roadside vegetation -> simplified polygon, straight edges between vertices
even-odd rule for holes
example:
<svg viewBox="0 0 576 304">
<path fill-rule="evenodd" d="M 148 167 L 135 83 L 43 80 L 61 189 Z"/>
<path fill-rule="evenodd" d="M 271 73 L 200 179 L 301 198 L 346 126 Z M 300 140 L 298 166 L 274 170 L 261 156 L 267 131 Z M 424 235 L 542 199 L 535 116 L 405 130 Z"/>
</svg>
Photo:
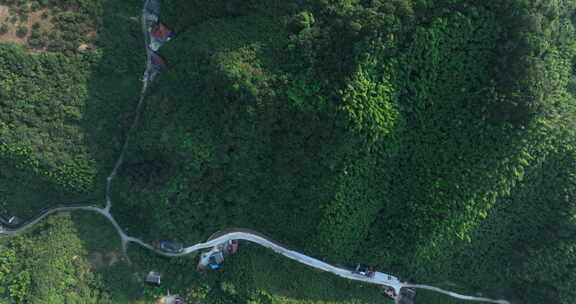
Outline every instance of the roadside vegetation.
<svg viewBox="0 0 576 304">
<path fill-rule="evenodd" d="M 469 294 L 508 299 L 513 303 L 571 304 L 575 295 L 576 233 L 576 98 L 576 6 L 570 1 L 339 0 L 279 0 L 223 1 L 173 0 L 162 4 L 162 22 L 174 30 L 177 37 L 159 50 L 170 66 L 151 85 L 142 117 L 112 188 L 113 214 L 129 234 L 150 241 L 168 239 L 190 245 L 204 240 L 216 231 L 233 227 L 252 228 L 304 253 L 338 265 L 370 264 L 380 271 Z M 0 207 L 22 218 L 59 201 L 93 198 L 102 203 L 104 186 L 133 118 L 141 83 L 144 55 L 140 25 L 129 18 L 140 14 L 141 1 L 3 1 L 15 16 L 27 10 L 47 12 L 62 47 L 31 55 L 24 46 L 0 43 Z M 169 290 L 197 303 L 378 303 L 387 301 L 375 287 L 342 280 L 289 261 L 255 245 L 241 244 L 240 253 L 226 261 L 222 270 L 197 273 L 195 256 L 167 260 L 133 245 L 128 250 L 134 265 L 119 261 L 104 270 L 96 268 L 95 258 L 117 251 L 115 234 L 106 221 L 66 214 L 55 216 L 23 236 L 0 239 L 0 274 L 10 279 L 0 280 L 0 303 L 65 303 L 87 293 L 98 303 L 150 303 Z M 46 239 L 40 248 L 72 242 L 66 256 L 82 256 L 61 263 L 84 263 L 87 275 L 65 271 L 69 264 L 48 263 L 46 272 L 66 278 L 67 285 L 45 289 L 28 259 L 9 258 L 8 254 L 51 260 L 53 254 L 31 248 L 52 231 L 62 231 L 56 240 Z M 133 275 L 153 270 L 165 272 L 164 289 L 146 286 Z M 417 301 L 424 303 L 466 303 L 420 290 Z M 53 302 L 38 302 L 44 290 L 53 290 Z M 111 230 L 98 236 L 85 225 Z M 77 51 L 83 42 L 94 49 L 89 52 Z M 16 269 L 27 269 L 28 275 L 15 276 Z M 8 21 L 8 34 L 19 30 Z M 0 18 L 0 41 L 4 27 Z"/>
</svg>

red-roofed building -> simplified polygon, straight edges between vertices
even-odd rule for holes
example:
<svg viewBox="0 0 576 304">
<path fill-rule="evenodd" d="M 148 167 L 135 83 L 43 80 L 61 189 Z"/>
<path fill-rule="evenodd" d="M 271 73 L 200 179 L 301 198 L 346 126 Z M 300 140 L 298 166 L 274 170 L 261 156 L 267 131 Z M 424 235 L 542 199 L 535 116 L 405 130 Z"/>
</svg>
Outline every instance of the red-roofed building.
<svg viewBox="0 0 576 304">
<path fill-rule="evenodd" d="M 150 66 L 145 75 L 143 79 L 143 81 L 152 81 L 158 76 L 162 69 L 166 68 L 167 66 L 165 59 L 159 55 L 155 53 L 152 53 L 150 60 L 151 62 Z"/>
<path fill-rule="evenodd" d="M 173 36 L 173 31 L 163 24 L 162 23 L 158 23 L 152 28 L 151 33 L 151 37 L 150 46 L 149 46 L 153 51 L 157 51 L 160 47 L 166 43 L 166 42 L 171 40 Z"/>
<path fill-rule="evenodd" d="M 151 61 L 153 66 L 156 68 L 161 69 L 166 68 L 167 65 L 165 60 L 160 56 L 156 54 L 153 54 L 151 57 Z"/>
<path fill-rule="evenodd" d="M 154 29 L 153 30 L 153 36 L 157 39 L 161 41 L 169 41 L 171 38 L 172 31 L 162 23 L 158 23 Z"/>
</svg>

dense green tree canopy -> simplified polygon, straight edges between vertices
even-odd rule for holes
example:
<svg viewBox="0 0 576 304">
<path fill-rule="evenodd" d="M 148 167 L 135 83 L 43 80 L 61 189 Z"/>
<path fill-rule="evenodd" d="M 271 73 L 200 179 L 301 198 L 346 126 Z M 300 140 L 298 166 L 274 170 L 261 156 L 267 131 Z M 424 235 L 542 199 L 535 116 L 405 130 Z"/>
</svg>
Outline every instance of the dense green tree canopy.
<svg viewBox="0 0 576 304">
<path fill-rule="evenodd" d="M 159 50 L 170 66 L 151 84 L 141 116 L 112 186 L 113 214 L 128 232 L 147 241 L 169 239 L 189 245 L 206 239 L 215 231 L 232 227 L 250 227 L 305 253 L 339 265 L 371 264 L 381 271 L 425 283 L 452 282 L 460 292 L 507 299 L 514 303 L 573 303 L 576 259 L 576 122 L 576 3 L 568 0 L 292 0 L 203 1 L 199 0 L 170 0 L 162 2 L 162 21 L 175 31 L 177 37 Z M 25 218 L 58 201 L 93 198 L 102 203 L 106 177 L 114 164 L 135 114 L 144 60 L 140 25 L 131 18 L 141 13 L 141 1 L 7 1 L 2 2 L 26 16 L 25 2 L 54 16 L 55 38 L 71 42 L 60 47 L 37 48 L 0 42 L 0 208 Z M 80 303 L 79 297 L 111 302 L 146 303 L 165 292 L 125 278 L 153 269 L 165 271 L 169 290 L 209 303 L 372 303 L 384 301 L 378 290 L 350 283 L 287 261 L 258 247 L 245 244 L 240 255 L 226 262 L 222 272 L 200 274 L 182 269 L 194 268 L 194 258 L 162 259 L 143 249 L 129 247 L 135 266 L 120 263 L 109 272 L 94 269 L 84 260 L 92 249 L 81 245 L 95 235 L 73 229 L 84 225 L 66 214 L 53 218 L 33 232 L 0 241 L 0 300 L 9 303 Z M 464 303 L 422 290 L 417 298 L 424 303 Z M 78 51 L 78 43 L 92 43 L 92 50 Z M 55 283 L 39 272 L 64 278 Z"/>
</svg>

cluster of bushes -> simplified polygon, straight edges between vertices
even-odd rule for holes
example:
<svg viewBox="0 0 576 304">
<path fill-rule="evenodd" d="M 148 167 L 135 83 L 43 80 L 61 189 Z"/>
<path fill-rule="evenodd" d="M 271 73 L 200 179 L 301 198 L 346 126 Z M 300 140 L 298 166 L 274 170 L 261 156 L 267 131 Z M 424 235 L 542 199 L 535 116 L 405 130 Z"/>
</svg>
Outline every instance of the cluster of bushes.
<svg viewBox="0 0 576 304">
<path fill-rule="evenodd" d="M 76 192 L 88 191 L 93 185 L 94 171 L 93 162 L 85 156 L 87 152 L 82 144 L 83 135 L 78 125 L 73 123 L 82 120 L 82 103 L 88 98 L 86 88 L 87 75 L 90 64 L 81 55 L 69 56 L 58 54 L 48 54 L 40 56 L 33 56 L 14 46 L 5 45 L 0 47 L 0 55 L 3 59 L 0 70 L 4 71 L 0 77 L 0 87 L 3 101 L 0 119 L 5 124 L 0 135 L 3 152 L 1 157 L 15 157 L 19 154 L 25 162 L 21 163 L 44 175 L 48 176 L 64 187 Z"/>
<path fill-rule="evenodd" d="M 15 28 L 15 33 L 17 37 L 24 38 L 28 33 L 28 27 L 24 25 L 19 25 L 19 26 Z M 10 26 L 7 24 L 4 23 L 0 25 L 0 35 L 4 35 L 8 33 L 10 30 Z"/>
<path fill-rule="evenodd" d="M 8 33 L 9 29 L 9 26 L 6 24 L 4 23 L 0 25 L 0 35 L 4 35 L 4 34 Z"/>
<path fill-rule="evenodd" d="M 97 274 L 90 270 L 90 266 L 84 257 L 86 253 L 81 239 L 79 239 L 73 223 L 70 214 L 58 214 L 50 217 L 43 223 L 34 228 L 35 233 L 8 238 L 3 238 L 0 243 L 0 297 L 7 303 L 80 303 L 112 303 L 110 297 Z"/>
<path fill-rule="evenodd" d="M 16 35 L 21 38 L 26 36 L 28 33 L 28 27 L 24 25 L 19 25 L 16 31 Z"/>
</svg>

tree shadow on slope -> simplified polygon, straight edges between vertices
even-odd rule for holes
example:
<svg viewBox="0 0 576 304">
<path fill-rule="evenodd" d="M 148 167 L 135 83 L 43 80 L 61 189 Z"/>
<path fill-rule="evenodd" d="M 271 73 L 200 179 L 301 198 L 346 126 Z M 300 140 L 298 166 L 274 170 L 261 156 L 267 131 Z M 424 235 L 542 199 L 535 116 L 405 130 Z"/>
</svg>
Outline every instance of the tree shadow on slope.
<svg viewBox="0 0 576 304">
<path fill-rule="evenodd" d="M 43 210 L 64 202 L 72 203 L 87 202 L 85 203 L 94 202 L 98 199 L 95 196 L 89 197 L 84 193 L 73 193 L 57 184 L 53 181 L 23 166 L 19 166 L 14 159 L 0 159 L 0 165 L 2 169 L 0 172 L 0 210 L 14 216 L 19 218 L 22 223 L 37 216 Z"/>
<path fill-rule="evenodd" d="M 104 204 L 106 192 L 106 182 L 120 155 L 129 130 L 135 120 L 137 105 L 143 84 L 141 80 L 145 67 L 146 52 L 140 19 L 144 2 L 137 0 L 121 1 L 103 0 L 102 23 L 98 36 L 97 45 L 93 55 L 96 59 L 93 65 L 89 87 L 89 99 L 84 111 L 85 118 L 82 124 L 88 134 L 88 144 L 97 163 L 97 178 L 100 182 L 97 190 L 99 201 Z M 120 240 L 111 223 L 100 215 L 79 214 L 74 217 L 80 237 L 84 242 L 89 255 L 93 260 L 94 272 L 98 274 L 103 285 L 101 290 L 110 295 L 113 303 L 141 301 L 145 299 L 142 290 L 143 282 L 137 282 L 133 274 L 134 269 L 123 260 L 115 262 L 117 258 L 121 259 Z M 111 257 L 107 264 L 114 264 L 97 270 L 99 256 Z M 122 227 L 126 226 L 121 215 L 113 208 L 113 215 Z M 112 198 L 114 206 L 123 205 L 123 201 Z M 135 208 L 125 212 L 140 214 L 142 210 Z M 112 190 L 118 186 L 118 176 L 112 182 Z M 131 162 L 126 157 L 124 162 Z M 137 126 L 135 132 L 139 132 Z"/>
<path fill-rule="evenodd" d="M 129 148 L 125 164 L 120 170 L 113 197 L 115 202 L 113 210 L 122 226 L 146 241 L 169 239 L 190 245 L 204 240 L 214 231 L 235 226 L 253 228 L 296 248 L 304 248 L 311 227 L 315 227 L 322 203 L 333 196 L 331 181 L 333 174 L 325 159 L 341 145 L 341 130 L 330 113 L 308 112 L 294 106 L 285 94 L 291 74 L 279 71 L 279 58 L 271 58 L 286 41 L 286 34 L 282 23 L 268 15 L 255 15 L 209 20 L 180 34 L 159 51 L 170 66 L 152 84 L 140 125 Z M 296 294 L 296 298 L 337 301 L 346 299 L 349 295 L 310 292 Z M 287 280 L 296 280 L 299 272 L 295 271 L 287 278 L 276 278 L 272 284 L 279 286 Z M 346 284 L 344 279 L 336 283 L 327 278 L 327 286 Z M 271 259 L 262 253 L 261 259 Z M 293 291 L 285 291 L 288 298 Z"/>
<path fill-rule="evenodd" d="M 268 16 L 249 16 L 225 20 L 212 20 L 180 35 L 160 51 L 172 67 L 159 77 L 152 89 L 140 130 L 129 153 L 134 160 L 121 171 L 135 182 L 146 187 L 147 182 L 138 182 L 128 167 L 147 162 L 151 159 L 166 159 L 172 169 L 160 174 L 157 179 L 166 180 L 154 192 L 155 199 L 146 199 L 146 204 L 156 202 L 147 209 L 153 212 L 162 204 L 170 214 L 158 214 L 147 222 L 160 222 L 173 232 L 181 231 L 181 237 L 189 237 L 189 230 L 200 230 L 203 237 L 219 229 L 235 225 L 254 227 L 256 222 L 264 221 L 260 228 L 266 227 L 263 232 L 286 234 L 278 221 L 296 221 L 297 217 L 290 210 L 297 211 L 298 207 L 278 203 L 278 195 L 288 195 L 295 201 L 293 192 L 299 187 L 306 187 L 307 180 L 317 178 L 314 170 L 318 165 L 305 149 L 315 149 L 314 137 L 326 136 L 332 126 L 310 124 L 315 114 L 300 113 L 285 104 L 286 97 L 273 95 L 283 91 L 281 76 L 272 72 L 271 59 L 265 57 L 280 44 L 284 33 L 279 23 Z M 293 183 L 302 168 L 307 168 L 305 179 Z M 269 214 L 283 214 L 277 219 Z M 188 214 L 189 219 L 175 213 Z M 263 33 L 260 28 L 273 29 Z M 139 195 L 143 193 L 132 192 L 127 195 Z M 167 221 L 161 218 L 179 219 Z M 301 210 L 303 215 L 309 210 Z M 155 175 L 152 169 L 148 174 Z"/>
<path fill-rule="evenodd" d="M 95 156 L 98 164 L 98 179 L 105 182 L 117 160 L 129 129 L 135 116 L 135 112 L 142 84 L 141 79 L 145 66 L 145 52 L 141 27 L 139 22 L 142 6 L 141 1 L 103 1 L 103 15 L 102 27 L 98 35 L 98 61 L 93 68 L 89 92 L 90 96 L 85 111 L 84 127 L 89 134 L 89 145 Z M 100 189 L 103 197 L 105 189 Z"/>
</svg>

